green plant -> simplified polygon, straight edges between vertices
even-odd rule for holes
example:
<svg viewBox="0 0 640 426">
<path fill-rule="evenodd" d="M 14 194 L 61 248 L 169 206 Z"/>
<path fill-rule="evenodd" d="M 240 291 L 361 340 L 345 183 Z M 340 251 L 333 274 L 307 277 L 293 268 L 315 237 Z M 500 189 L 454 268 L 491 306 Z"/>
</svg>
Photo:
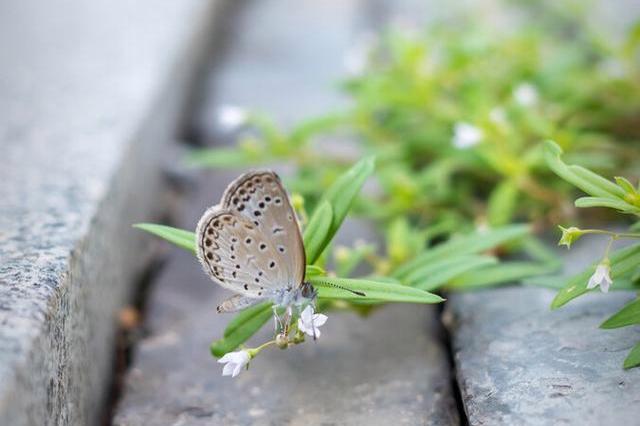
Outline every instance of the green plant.
<svg viewBox="0 0 640 426">
<path fill-rule="evenodd" d="M 610 285 L 612 290 L 640 290 L 640 275 L 638 275 L 640 262 L 640 243 L 636 243 L 624 248 L 611 252 L 613 241 L 623 238 L 640 239 L 640 233 L 634 231 L 638 228 L 640 215 L 640 190 L 623 177 L 616 177 L 614 183 L 583 167 L 575 165 L 567 165 L 561 158 L 562 150 L 555 142 L 547 142 L 545 147 L 547 163 L 554 172 L 589 195 L 576 200 L 575 205 L 580 208 L 597 207 L 610 208 L 636 218 L 628 232 L 617 232 L 599 229 L 581 229 L 577 227 L 561 228 L 562 234 L 559 244 L 565 245 L 569 248 L 584 235 L 591 234 L 602 235 L 608 238 L 609 242 L 601 260 L 581 273 L 569 278 L 553 278 L 564 285 L 553 300 L 551 307 L 556 309 L 599 286 L 603 292 L 608 292 Z M 608 329 L 640 324 L 640 299 L 637 298 L 627 304 L 603 323 L 600 327 Z M 624 362 L 624 368 L 640 366 L 640 341 L 633 348 Z"/>
<path fill-rule="evenodd" d="M 424 248 L 424 237 L 414 244 L 420 246 L 417 255 L 407 262 L 404 255 L 393 259 L 378 256 L 362 246 L 351 249 L 340 247 L 334 250 L 336 271 L 342 272 L 340 276 L 327 271 L 331 241 L 340 227 L 362 186 L 374 169 L 373 158 L 367 158 L 359 162 L 343 174 L 328 188 L 304 227 L 303 237 L 308 264 L 306 278 L 318 291 L 318 308 L 325 312 L 335 308 L 349 307 L 361 313 L 367 313 L 377 305 L 388 302 L 425 303 L 439 303 L 445 299 L 429 291 L 437 290 L 451 283 L 455 287 L 464 287 L 465 275 L 490 266 L 492 271 L 499 274 L 501 265 L 497 258 L 482 253 L 508 243 L 523 241 L 528 236 L 529 230 L 527 226 L 518 225 L 482 232 L 451 240 L 431 248 Z M 229 322 L 223 337 L 212 344 L 211 351 L 214 356 L 221 357 L 239 347 L 261 328 L 273 315 L 272 306 L 267 302 L 245 309 Z M 151 233 L 195 254 L 195 236 L 193 232 L 157 224 L 137 224 L 135 227 Z M 368 262 L 373 273 L 358 277 L 351 277 L 352 271 L 363 262 Z M 398 251 L 404 242 L 401 234 L 395 236 L 397 247 L 389 247 L 390 252 Z M 296 333 L 296 338 L 287 343 L 294 344 L 303 342 L 300 333 Z M 252 359 L 264 346 L 248 350 Z M 294 198 L 294 206 L 301 210 L 304 204 Z M 306 213 L 298 210 L 300 217 L 307 217 Z M 268 344 L 278 344 L 275 339 Z"/>
</svg>

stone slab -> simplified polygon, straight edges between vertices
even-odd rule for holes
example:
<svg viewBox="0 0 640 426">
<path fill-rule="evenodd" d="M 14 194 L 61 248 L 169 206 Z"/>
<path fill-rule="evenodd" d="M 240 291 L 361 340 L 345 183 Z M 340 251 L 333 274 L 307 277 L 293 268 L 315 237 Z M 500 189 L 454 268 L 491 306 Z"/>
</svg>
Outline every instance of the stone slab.
<svg viewBox="0 0 640 426">
<path fill-rule="evenodd" d="M 149 298 L 145 326 L 149 335 L 138 344 L 126 382 L 126 389 L 114 420 L 115 425 L 170 424 L 279 424 L 303 425 L 382 424 L 458 424 L 458 414 L 452 393 L 450 369 L 445 348 L 441 341 L 436 307 L 388 305 L 365 320 L 347 312 L 331 313 L 321 339 L 285 351 L 267 350 L 254 360 L 250 369 L 235 379 L 221 376 L 221 367 L 209 353 L 209 344 L 221 336 L 231 316 L 217 314 L 214 307 L 229 294 L 216 286 L 204 275 L 196 258 L 174 248 Z M 251 3 L 240 14 L 224 61 L 218 63 L 208 82 L 210 96 L 205 101 L 200 117 L 201 133 L 216 141 L 215 116 L 218 104 L 233 104 L 265 111 L 285 125 L 341 104 L 331 85 L 343 72 L 343 57 L 361 27 L 366 2 L 329 0 L 325 2 L 267 1 Z M 197 191 L 183 201 L 188 207 L 176 224 L 192 230 L 204 209 L 218 201 L 227 183 L 242 171 L 209 173 L 199 178 Z M 372 237 L 371 226 L 353 221 L 337 235 L 343 243 L 352 244 L 355 239 Z M 271 337 L 272 327 L 266 327 L 250 344 L 263 342 Z"/>
<path fill-rule="evenodd" d="M 640 414 L 640 369 L 623 370 L 622 363 L 631 347 L 640 340 L 640 327 L 630 327 L 613 330 L 603 330 L 598 328 L 603 321 L 636 296 L 631 292 L 592 293 L 575 300 L 558 310 L 550 311 L 549 306 L 556 292 L 551 289 L 515 287 L 452 295 L 447 303 L 458 380 L 469 425 L 517 424 L 522 425 L 572 424 L 589 425 L 618 424 L 636 424 Z M 566 257 L 568 268 L 574 272 L 597 258 L 604 250 L 599 241 L 581 241 Z"/>
<path fill-rule="evenodd" d="M 0 169 L 0 425 L 91 424 L 99 419 L 109 384 L 117 311 L 132 296 L 134 279 L 144 269 L 147 240 L 131 229 L 129 224 L 156 216 L 160 208 L 162 147 L 177 133 L 193 76 L 211 24 L 214 2 L 197 0 L 91 1 L 69 0 L 53 3 L 22 0 L 1 2 L 0 13 L 0 145 L 3 154 Z"/>
</svg>

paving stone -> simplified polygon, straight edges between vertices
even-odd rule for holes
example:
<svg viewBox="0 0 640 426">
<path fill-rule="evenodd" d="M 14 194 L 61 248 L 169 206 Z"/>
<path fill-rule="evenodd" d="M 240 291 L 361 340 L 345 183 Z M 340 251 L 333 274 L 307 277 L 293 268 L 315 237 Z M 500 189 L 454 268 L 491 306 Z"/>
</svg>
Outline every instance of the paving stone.
<svg viewBox="0 0 640 426">
<path fill-rule="evenodd" d="M 158 211 L 160 190 L 160 149 L 175 134 L 206 33 L 211 23 L 212 1 L 91 1 L 68 0 L 62 4 L 22 0 L 2 2 L 0 13 L 0 144 L 3 153 L 0 169 L 0 425 L 84 424 L 97 422 L 110 380 L 116 312 L 131 295 L 133 278 L 144 268 L 147 240 L 130 229 L 131 223 L 152 217 Z"/>
<path fill-rule="evenodd" d="M 446 351 L 440 340 L 436 308 L 406 305 L 385 306 L 366 320 L 348 312 L 332 312 L 321 339 L 285 351 L 267 350 L 254 360 L 250 369 L 235 379 L 221 376 L 221 367 L 209 353 L 209 343 L 221 336 L 231 316 L 217 314 L 214 307 L 228 294 L 205 277 L 195 257 L 174 249 L 149 298 L 146 325 L 150 335 L 139 343 L 126 383 L 126 389 L 114 421 L 118 425 L 165 424 L 305 424 L 458 424 Z M 217 105 L 228 103 L 264 110 L 285 124 L 339 105 L 341 101 L 330 85 L 343 73 L 342 58 L 362 24 L 361 15 L 365 2 L 331 0 L 323 2 L 266 1 L 251 3 L 240 17 L 224 63 L 219 64 L 208 84 L 211 95 L 203 109 L 201 125 L 213 127 L 203 133 L 215 136 L 213 121 Z M 177 225 L 192 229 L 205 208 L 218 201 L 225 187 L 240 171 L 210 173 L 199 179 L 199 189 L 185 202 L 189 207 Z M 357 238 L 372 237 L 372 227 L 358 221 L 347 224 L 338 236 L 339 241 L 350 244 Z M 262 343 L 272 336 L 273 330 L 267 326 L 250 343 Z M 286 173 L 286 167 L 275 167 Z"/>
<path fill-rule="evenodd" d="M 450 330 L 452 335 L 457 376 L 470 425 L 516 424 L 522 425 L 572 424 L 587 425 L 620 424 L 636 424 L 640 414 L 640 369 L 623 370 L 622 363 L 631 347 L 640 340 L 640 329 L 636 327 L 608 330 L 598 329 L 599 324 L 636 296 L 631 292 L 593 293 L 575 300 L 555 312 L 548 309 L 556 292 L 549 289 L 513 287 L 454 295 L 448 299 L 447 308 L 452 320 Z M 585 244 L 581 241 L 566 257 L 569 268 L 574 272 L 597 258 L 605 248 L 596 243 Z"/>
</svg>

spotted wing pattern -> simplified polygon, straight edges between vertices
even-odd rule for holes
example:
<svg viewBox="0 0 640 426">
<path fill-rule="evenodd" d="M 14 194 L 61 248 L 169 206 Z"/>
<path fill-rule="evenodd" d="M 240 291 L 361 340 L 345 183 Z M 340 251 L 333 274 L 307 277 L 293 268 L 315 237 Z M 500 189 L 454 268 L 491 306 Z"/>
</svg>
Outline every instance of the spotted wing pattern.
<svg viewBox="0 0 640 426">
<path fill-rule="evenodd" d="M 297 221 L 287 196 L 276 174 L 272 172 L 251 172 L 241 176 L 232 183 L 224 194 L 221 204 L 208 209 L 200 220 L 196 232 L 198 257 L 204 268 L 211 278 L 223 287 L 233 291 L 244 297 L 259 299 L 269 296 L 271 291 L 283 288 L 300 286 L 303 280 L 305 263 L 304 251 Z M 236 302 L 226 304 L 228 309 L 236 309 Z M 242 305 L 249 305 L 248 301 L 243 300 Z"/>
</svg>

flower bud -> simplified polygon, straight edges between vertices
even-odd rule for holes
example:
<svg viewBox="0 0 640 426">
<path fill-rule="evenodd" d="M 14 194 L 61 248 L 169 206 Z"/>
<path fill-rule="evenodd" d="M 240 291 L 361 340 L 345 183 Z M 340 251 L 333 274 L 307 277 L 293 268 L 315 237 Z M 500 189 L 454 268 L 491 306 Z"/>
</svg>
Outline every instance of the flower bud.
<svg viewBox="0 0 640 426">
<path fill-rule="evenodd" d="M 562 235 L 558 245 L 566 245 L 569 249 L 572 244 L 580 238 L 585 232 L 576 227 L 572 227 L 566 228 L 559 226 L 562 232 Z"/>
</svg>

